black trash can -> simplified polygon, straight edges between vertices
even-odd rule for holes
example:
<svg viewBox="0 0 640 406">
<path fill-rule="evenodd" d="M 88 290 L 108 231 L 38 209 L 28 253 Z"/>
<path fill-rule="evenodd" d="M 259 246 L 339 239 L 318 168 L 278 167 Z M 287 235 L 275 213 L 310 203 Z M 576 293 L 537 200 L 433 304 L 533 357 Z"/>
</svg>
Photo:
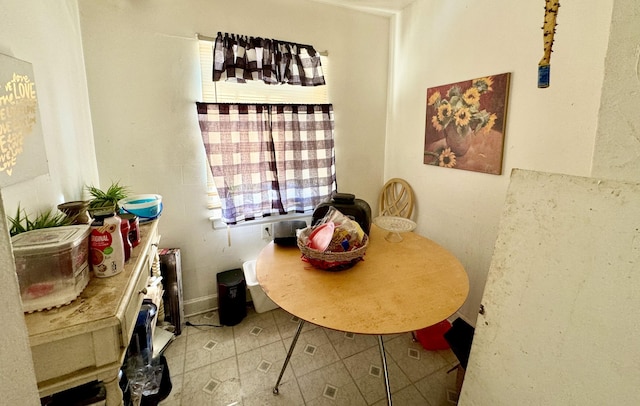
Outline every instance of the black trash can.
<svg viewBox="0 0 640 406">
<path fill-rule="evenodd" d="M 233 326 L 241 322 L 247 314 L 246 305 L 246 283 L 242 269 L 238 268 L 218 273 L 217 276 L 218 310 L 220 323 L 227 326 Z"/>
</svg>

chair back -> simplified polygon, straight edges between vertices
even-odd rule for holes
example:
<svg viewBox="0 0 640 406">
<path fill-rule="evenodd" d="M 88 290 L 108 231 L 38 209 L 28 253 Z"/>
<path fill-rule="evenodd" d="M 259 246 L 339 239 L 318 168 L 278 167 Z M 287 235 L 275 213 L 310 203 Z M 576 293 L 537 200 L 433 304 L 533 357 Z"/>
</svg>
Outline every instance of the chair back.
<svg viewBox="0 0 640 406">
<path fill-rule="evenodd" d="M 380 216 L 394 216 L 406 218 L 411 218 L 414 203 L 413 200 L 413 191 L 410 185 L 405 180 L 398 178 L 392 178 L 385 183 L 379 197 L 379 204 Z"/>
</svg>

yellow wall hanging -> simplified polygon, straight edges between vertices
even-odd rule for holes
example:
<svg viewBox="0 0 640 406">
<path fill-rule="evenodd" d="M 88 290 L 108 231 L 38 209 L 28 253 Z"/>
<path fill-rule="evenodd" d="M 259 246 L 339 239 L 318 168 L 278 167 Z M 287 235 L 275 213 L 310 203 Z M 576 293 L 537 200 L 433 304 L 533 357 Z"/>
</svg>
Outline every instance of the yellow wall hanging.
<svg viewBox="0 0 640 406">
<path fill-rule="evenodd" d="M 545 88 L 549 87 L 550 79 L 550 62 L 555 31 L 556 31 L 556 19 L 559 7 L 560 7 L 559 0 L 545 0 L 545 15 L 543 28 L 543 34 L 544 54 L 538 65 L 538 88 Z"/>
</svg>

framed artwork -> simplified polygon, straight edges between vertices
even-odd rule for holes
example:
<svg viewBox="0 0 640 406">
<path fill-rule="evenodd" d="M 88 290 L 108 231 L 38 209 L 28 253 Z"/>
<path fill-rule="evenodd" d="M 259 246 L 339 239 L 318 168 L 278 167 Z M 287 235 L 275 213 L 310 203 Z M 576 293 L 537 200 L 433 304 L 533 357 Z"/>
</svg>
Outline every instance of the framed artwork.
<svg viewBox="0 0 640 406">
<path fill-rule="evenodd" d="M 48 173 L 48 164 L 39 114 L 35 80 L 31 63 L 14 58 L 0 53 L 0 188 L 43 175 Z"/>
<path fill-rule="evenodd" d="M 424 157 L 424 164 L 500 175 L 502 170 L 506 115 L 510 78 L 510 72 L 429 88 L 427 94 Z"/>
</svg>

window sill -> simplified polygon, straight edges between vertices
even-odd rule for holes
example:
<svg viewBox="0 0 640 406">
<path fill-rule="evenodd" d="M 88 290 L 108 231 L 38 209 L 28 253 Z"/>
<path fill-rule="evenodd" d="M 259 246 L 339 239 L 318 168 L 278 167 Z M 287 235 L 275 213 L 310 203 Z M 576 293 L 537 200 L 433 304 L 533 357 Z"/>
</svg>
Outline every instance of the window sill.
<svg viewBox="0 0 640 406">
<path fill-rule="evenodd" d="M 304 213 L 291 213 L 284 215 L 273 215 L 254 220 L 248 221 L 233 225 L 228 225 L 221 220 L 221 213 L 216 213 L 208 219 L 211 221 L 212 227 L 215 230 L 221 229 L 234 228 L 257 225 L 293 220 L 309 220 L 308 224 L 311 220 L 312 212 L 308 212 Z"/>
</svg>

